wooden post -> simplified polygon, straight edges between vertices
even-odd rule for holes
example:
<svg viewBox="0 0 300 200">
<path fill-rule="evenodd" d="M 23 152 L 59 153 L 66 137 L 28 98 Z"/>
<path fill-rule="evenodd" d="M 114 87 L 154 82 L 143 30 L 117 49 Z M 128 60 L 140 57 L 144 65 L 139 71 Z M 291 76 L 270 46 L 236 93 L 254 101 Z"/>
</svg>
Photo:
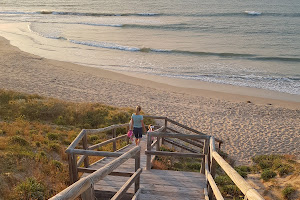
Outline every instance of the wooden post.
<svg viewBox="0 0 300 200">
<path fill-rule="evenodd" d="M 167 132 L 167 119 L 168 119 L 166 116 L 165 121 L 165 126 L 164 124 L 165 127 L 163 131 L 166 132 Z M 161 144 L 164 144 L 165 143 L 164 138 L 163 136 L 161 139 Z"/>
<path fill-rule="evenodd" d="M 161 137 L 157 136 L 156 150 L 156 151 L 160 151 L 160 141 Z"/>
<path fill-rule="evenodd" d="M 210 166 L 210 169 L 212 177 L 215 178 L 216 170 L 216 162 L 214 158 L 212 158 Z"/>
<path fill-rule="evenodd" d="M 151 151 L 151 132 L 149 132 L 147 138 L 147 151 Z M 146 168 L 146 170 L 150 170 L 151 168 L 151 155 L 149 155 L 151 154 L 147 155 Z"/>
<path fill-rule="evenodd" d="M 95 200 L 95 196 L 94 187 L 92 184 L 91 187 L 86 190 L 86 191 L 81 194 L 81 199 L 84 200 Z"/>
<path fill-rule="evenodd" d="M 76 182 L 78 179 L 77 164 L 76 155 L 72 154 L 68 154 L 69 169 L 70 181 L 70 185 Z"/>
<path fill-rule="evenodd" d="M 210 141 L 210 159 L 209 157 L 210 162 L 209 166 L 210 168 L 210 172 L 213 178 L 215 178 L 216 168 L 216 163 L 215 159 L 214 159 L 212 154 L 215 149 L 215 141 L 211 136 L 209 143 Z"/>
<path fill-rule="evenodd" d="M 140 151 L 138 152 L 137 153 L 135 157 L 135 173 L 140 167 Z M 139 190 L 140 186 L 140 176 L 135 180 L 135 184 L 134 189 L 135 193 Z"/>
<path fill-rule="evenodd" d="M 128 126 L 130 125 L 126 126 L 125 131 L 126 129 L 126 135 L 130 127 Z M 129 143 L 129 137 L 126 137 L 127 146 Z"/>
<path fill-rule="evenodd" d="M 113 143 L 113 151 L 116 151 L 117 150 L 116 145 L 116 140 L 114 140 Z M 116 129 L 114 128 L 112 132 L 113 138 L 116 138 Z"/>
<path fill-rule="evenodd" d="M 166 132 L 167 128 L 167 124 L 168 118 L 166 116 L 165 121 L 165 127 L 163 131 Z"/>
<path fill-rule="evenodd" d="M 88 149 L 87 140 L 87 134 L 85 134 L 82 140 L 83 144 L 83 149 L 87 150 Z M 87 155 L 84 160 L 84 165 L 87 169 L 89 166 L 89 158 Z"/>
<path fill-rule="evenodd" d="M 205 166 L 206 173 L 205 171 L 206 179 L 207 187 L 209 200 L 213 200 L 213 193 L 212 189 L 208 180 L 208 174 L 210 173 L 208 165 L 210 157 L 207 155 L 205 155 L 205 163 L 206 161 Z"/>
<path fill-rule="evenodd" d="M 209 145 L 209 141 L 210 140 L 206 139 L 204 140 L 203 153 L 205 155 L 209 154 L 208 153 Z M 200 168 L 200 173 L 205 174 L 205 161 L 206 163 L 205 159 L 202 159 L 201 170 Z"/>
</svg>

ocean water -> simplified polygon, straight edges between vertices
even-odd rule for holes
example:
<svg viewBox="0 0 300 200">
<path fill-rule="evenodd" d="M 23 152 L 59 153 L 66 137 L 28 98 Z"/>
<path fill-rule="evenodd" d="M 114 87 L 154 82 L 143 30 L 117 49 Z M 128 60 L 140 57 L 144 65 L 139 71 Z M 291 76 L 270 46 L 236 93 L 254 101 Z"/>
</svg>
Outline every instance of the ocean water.
<svg viewBox="0 0 300 200">
<path fill-rule="evenodd" d="M 56 0 L 1 0 L 0 5 L 0 35 L 5 37 L 22 50 L 48 58 L 66 61 L 88 66 L 101 68 L 121 72 L 129 72 L 187 79 L 270 90 L 284 93 L 300 95 L 300 0 L 295 0 L 282 1 L 278 0 L 229 1 L 215 0 L 206 1 L 190 0 L 183 1 L 179 0 L 116 0 L 112 1 L 104 0 L 70 0 L 66 1 Z"/>
</svg>

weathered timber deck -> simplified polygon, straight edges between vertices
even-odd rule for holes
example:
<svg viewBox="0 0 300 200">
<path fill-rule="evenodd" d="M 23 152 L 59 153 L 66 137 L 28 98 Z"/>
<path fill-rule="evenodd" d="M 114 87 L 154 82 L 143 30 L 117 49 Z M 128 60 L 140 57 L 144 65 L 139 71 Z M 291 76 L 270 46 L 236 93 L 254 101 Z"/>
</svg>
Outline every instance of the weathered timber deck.
<svg viewBox="0 0 300 200">
<path fill-rule="evenodd" d="M 204 199 L 204 195 L 203 191 L 206 186 L 205 183 L 205 175 L 195 172 L 189 172 L 165 170 L 157 170 L 153 169 L 149 170 L 146 170 L 146 157 L 145 153 L 146 143 L 146 139 L 144 135 L 140 144 L 141 148 L 141 168 L 144 168 L 140 178 L 140 188 L 139 199 L 155 199 L 160 200 L 164 199 L 183 200 Z M 128 179 L 128 177 L 116 176 L 106 176 L 105 178 L 94 185 L 96 193 L 97 199 L 108 199 L 112 197 L 114 193 L 116 193 Z M 127 173 L 134 172 L 134 159 L 130 159 L 123 164 L 114 171 L 117 172 L 122 172 Z M 116 158 L 109 157 L 111 158 L 105 158 L 98 162 L 89 167 L 93 169 L 98 169 L 102 167 L 111 161 Z M 119 151 L 126 152 L 135 146 L 135 144 L 131 144 Z M 134 190 L 132 185 L 131 188 L 126 192 L 133 194 Z M 133 195 L 127 195 L 122 199 L 131 199 Z M 83 177 L 89 174 L 84 174 Z"/>
</svg>

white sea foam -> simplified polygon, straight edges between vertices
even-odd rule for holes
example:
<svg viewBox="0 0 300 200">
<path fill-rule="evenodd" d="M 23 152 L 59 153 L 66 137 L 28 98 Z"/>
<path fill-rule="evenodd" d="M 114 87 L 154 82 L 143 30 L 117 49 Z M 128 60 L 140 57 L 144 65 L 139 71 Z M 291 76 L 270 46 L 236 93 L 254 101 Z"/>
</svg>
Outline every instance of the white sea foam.
<svg viewBox="0 0 300 200">
<path fill-rule="evenodd" d="M 97 26 L 101 26 L 116 27 L 121 27 L 124 25 L 122 24 L 106 24 L 92 23 L 77 23 L 80 24 L 84 25 Z"/>
<path fill-rule="evenodd" d="M 253 11 L 244 11 L 246 14 L 251 15 L 261 15 L 262 13 L 261 12 Z"/>
<path fill-rule="evenodd" d="M 85 45 L 90 46 L 104 48 L 111 49 L 115 49 L 127 51 L 138 51 L 142 50 L 140 48 L 125 46 L 120 45 L 113 43 L 102 42 L 86 41 L 68 40 L 71 42 L 75 44 Z"/>
</svg>

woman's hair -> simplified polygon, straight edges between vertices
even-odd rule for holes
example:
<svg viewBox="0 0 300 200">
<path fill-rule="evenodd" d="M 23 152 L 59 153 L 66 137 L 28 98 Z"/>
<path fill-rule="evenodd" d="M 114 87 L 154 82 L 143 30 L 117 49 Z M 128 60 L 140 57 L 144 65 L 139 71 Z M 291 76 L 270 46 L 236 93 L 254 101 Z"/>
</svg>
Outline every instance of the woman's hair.
<svg viewBox="0 0 300 200">
<path fill-rule="evenodd" d="M 136 111 L 139 112 L 141 111 L 141 106 L 138 105 L 136 108 Z"/>
</svg>

